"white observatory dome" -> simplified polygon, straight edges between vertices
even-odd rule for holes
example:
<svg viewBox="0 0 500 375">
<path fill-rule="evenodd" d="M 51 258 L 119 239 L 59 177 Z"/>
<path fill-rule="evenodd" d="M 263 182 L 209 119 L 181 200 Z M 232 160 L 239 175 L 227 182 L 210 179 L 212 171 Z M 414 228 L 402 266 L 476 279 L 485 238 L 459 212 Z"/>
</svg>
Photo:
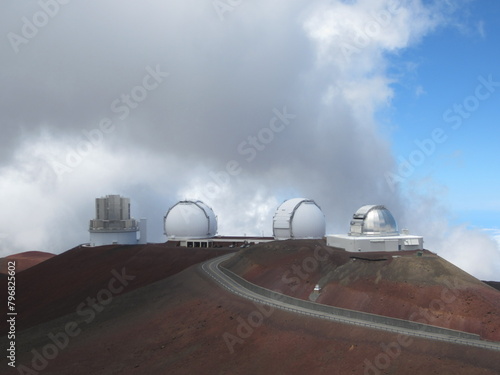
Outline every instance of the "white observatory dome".
<svg viewBox="0 0 500 375">
<path fill-rule="evenodd" d="M 170 208 L 164 218 L 164 228 L 166 236 L 170 239 L 186 239 L 207 238 L 215 236 L 217 232 L 217 219 L 212 209 L 201 201 L 188 200 L 179 202 Z"/>
<path fill-rule="evenodd" d="M 295 198 L 283 202 L 276 210 L 273 220 L 273 232 L 275 240 L 296 239 L 319 239 L 325 237 L 325 217 L 319 206 L 313 200 L 301 198 Z"/>
<path fill-rule="evenodd" d="M 354 236 L 385 236 L 398 235 L 399 233 L 395 219 L 388 209 L 381 205 L 367 205 L 362 207 L 353 215 L 353 219 L 351 222 L 350 231 L 349 235 Z"/>
</svg>

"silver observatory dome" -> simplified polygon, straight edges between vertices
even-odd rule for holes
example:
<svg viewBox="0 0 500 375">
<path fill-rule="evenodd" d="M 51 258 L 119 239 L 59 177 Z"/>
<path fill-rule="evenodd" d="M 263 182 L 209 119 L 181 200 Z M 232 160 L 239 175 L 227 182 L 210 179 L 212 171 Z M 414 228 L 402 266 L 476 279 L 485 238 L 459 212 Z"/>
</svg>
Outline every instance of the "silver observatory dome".
<svg viewBox="0 0 500 375">
<path fill-rule="evenodd" d="M 366 205 L 356 211 L 350 224 L 350 230 L 349 235 L 354 236 L 395 236 L 399 234 L 398 228 L 394 217 L 388 209 L 381 205 Z"/>
<path fill-rule="evenodd" d="M 212 209 L 203 202 L 198 200 L 187 200 L 185 201 L 180 201 L 170 208 L 164 218 L 164 226 L 165 234 L 169 240 L 209 238 L 216 236 L 217 231 L 217 218 Z"/>
<path fill-rule="evenodd" d="M 273 218 L 273 235 L 276 240 L 297 239 L 319 239 L 325 237 L 325 217 L 321 209 L 313 200 L 302 198 L 294 198 L 283 202 L 277 209 Z"/>
</svg>

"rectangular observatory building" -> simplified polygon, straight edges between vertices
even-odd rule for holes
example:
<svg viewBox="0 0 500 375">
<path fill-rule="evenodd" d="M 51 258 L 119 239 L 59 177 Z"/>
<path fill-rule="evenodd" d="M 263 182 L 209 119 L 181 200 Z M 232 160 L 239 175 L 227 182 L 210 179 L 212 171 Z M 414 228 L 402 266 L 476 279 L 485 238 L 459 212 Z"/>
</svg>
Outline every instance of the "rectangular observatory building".
<svg viewBox="0 0 500 375">
<path fill-rule="evenodd" d="M 390 211 L 382 205 L 365 205 L 358 209 L 354 215 L 350 223 L 350 232 L 346 235 L 328 235 L 326 238 L 327 246 L 342 248 L 350 252 L 396 251 L 407 250 L 419 250 L 423 249 L 423 236 L 410 235 L 406 229 L 400 233 L 395 220 Z"/>
<path fill-rule="evenodd" d="M 89 232 L 90 234 L 90 246 L 99 246 L 113 244 L 138 244 L 138 234 L 140 231 L 140 238 L 139 243 L 146 243 L 146 223 L 145 219 L 141 219 L 141 226 L 137 221 L 131 217 L 130 203 L 130 199 L 122 197 L 119 195 L 107 195 L 106 197 L 96 198 L 95 205 L 95 219 L 90 220 Z"/>
</svg>

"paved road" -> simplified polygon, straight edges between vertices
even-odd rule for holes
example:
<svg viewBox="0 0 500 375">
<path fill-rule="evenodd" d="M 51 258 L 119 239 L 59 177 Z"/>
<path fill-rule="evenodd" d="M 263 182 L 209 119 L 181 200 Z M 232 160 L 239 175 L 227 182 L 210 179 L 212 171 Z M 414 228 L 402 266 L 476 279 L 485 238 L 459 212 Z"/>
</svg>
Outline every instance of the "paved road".
<svg viewBox="0 0 500 375">
<path fill-rule="evenodd" d="M 310 316 L 315 318 L 326 319 L 332 321 L 392 332 L 409 336 L 420 337 L 428 339 L 448 342 L 487 349 L 500 351 L 500 343 L 496 343 L 472 339 L 459 338 L 435 333 L 419 331 L 418 329 L 408 329 L 370 321 L 366 320 L 356 319 L 315 310 L 312 302 L 310 308 L 298 306 L 279 299 L 284 295 L 276 293 L 276 298 L 271 298 L 253 291 L 243 286 L 236 280 L 230 277 L 220 270 L 219 265 L 235 254 L 228 254 L 223 256 L 212 259 L 201 264 L 201 269 L 219 284 L 230 292 L 252 301 L 283 310 Z M 286 300 L 296 300 L 295 298 L 286 296 Z"/>
</svg>

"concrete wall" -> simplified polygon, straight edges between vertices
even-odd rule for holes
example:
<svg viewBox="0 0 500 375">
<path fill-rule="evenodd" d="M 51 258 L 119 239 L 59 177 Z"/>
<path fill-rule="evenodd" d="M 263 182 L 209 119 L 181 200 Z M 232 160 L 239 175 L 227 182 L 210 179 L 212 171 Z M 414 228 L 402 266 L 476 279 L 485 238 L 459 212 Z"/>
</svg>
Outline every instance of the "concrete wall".
<svg viewBox="0 0 500 375">
<path fill-rule="evenodd" d="M 380 237 L 364 236 L 332 235 L 327 235 L 327 246 L 342 248 L 350 252 L 388 251 L 411 250 L 418 250 L 423 249 L 423 237 L 406 235 Z"/>
<path fill-rule="evenodd" d="M 143 218 L 139 220 L 139 233 L 140 237 L 138 243 L 141 244 L 146 244 L 147 242 L 147 219 Z"/>
<path fill-rule="evenodd" d="M 90 232 L 90 246 L 100 246 L 112 244 L 137 244 L 137 231 L 129 231 L 125 232 L 119 231 L 111 231 L 107 232 Z"/>
</svg>

